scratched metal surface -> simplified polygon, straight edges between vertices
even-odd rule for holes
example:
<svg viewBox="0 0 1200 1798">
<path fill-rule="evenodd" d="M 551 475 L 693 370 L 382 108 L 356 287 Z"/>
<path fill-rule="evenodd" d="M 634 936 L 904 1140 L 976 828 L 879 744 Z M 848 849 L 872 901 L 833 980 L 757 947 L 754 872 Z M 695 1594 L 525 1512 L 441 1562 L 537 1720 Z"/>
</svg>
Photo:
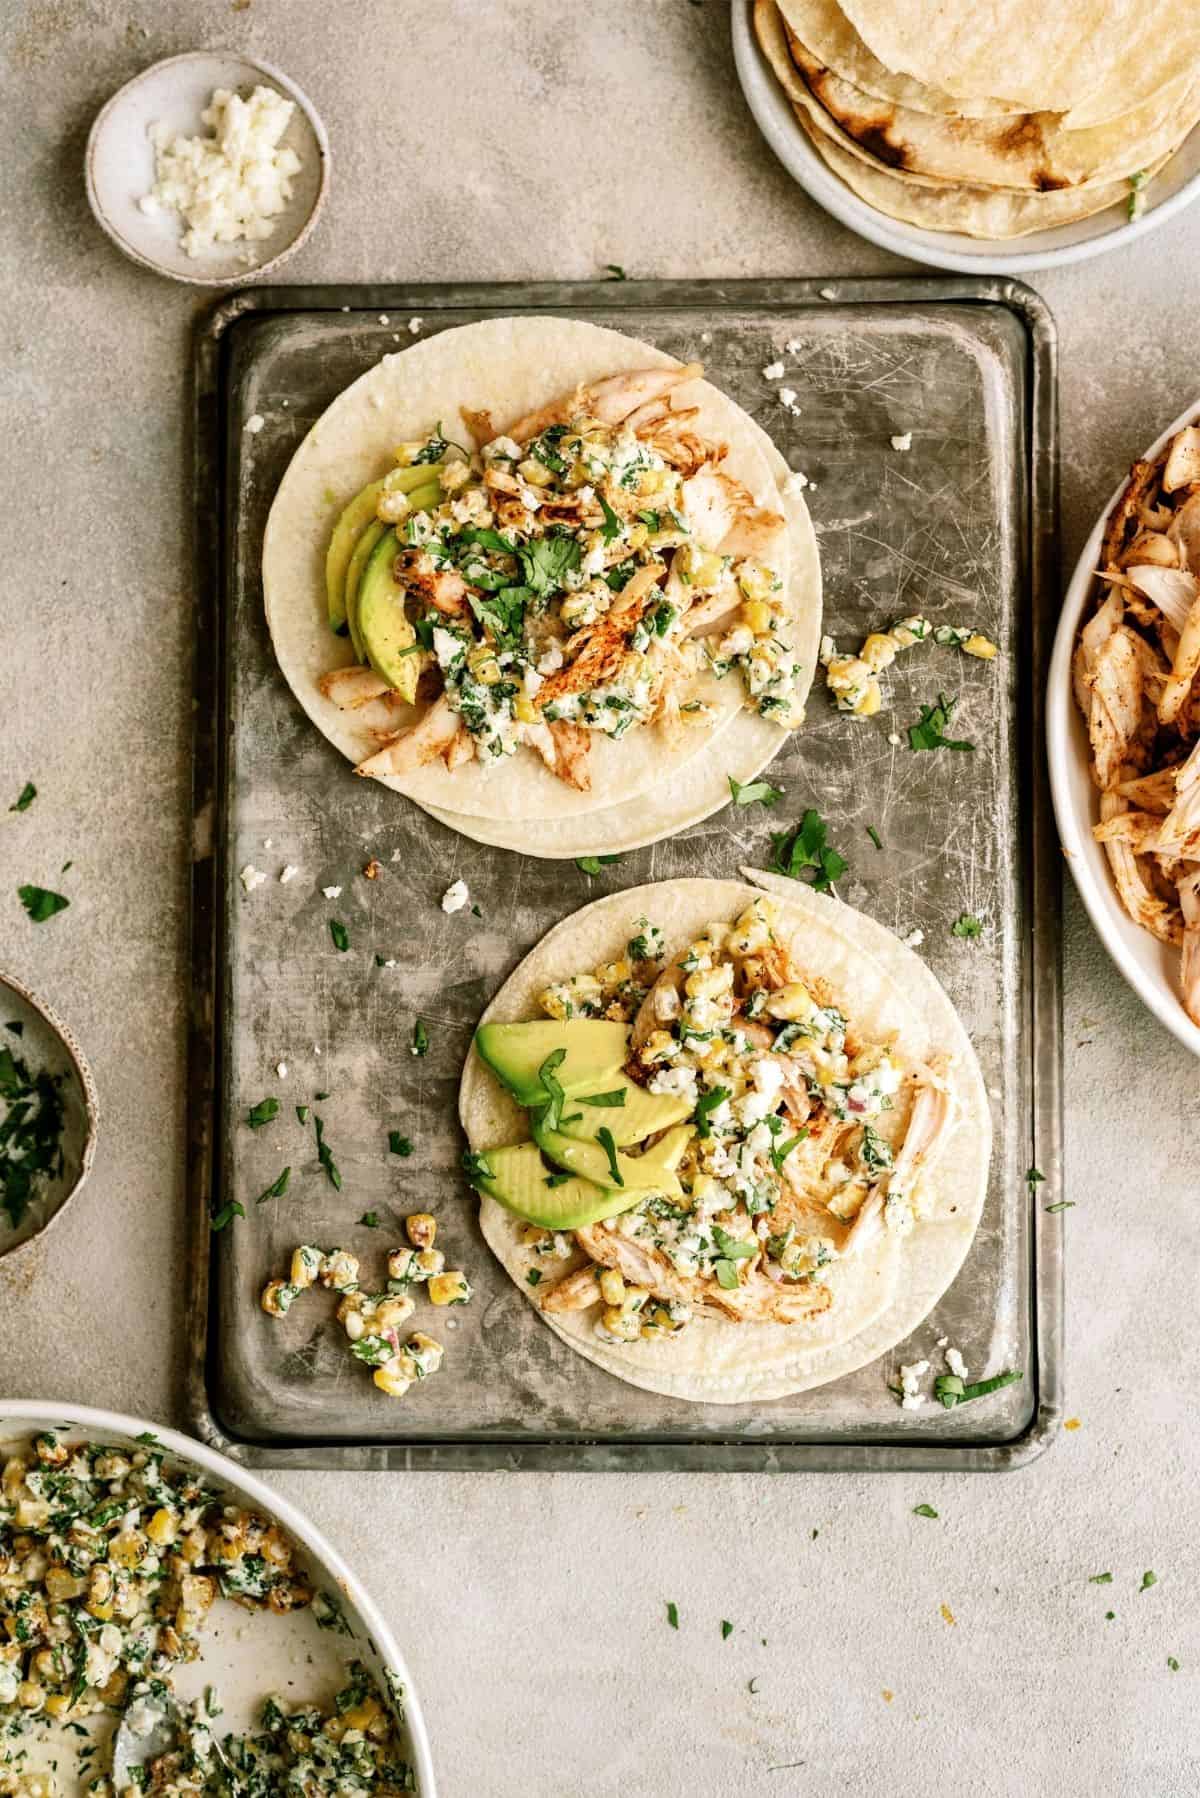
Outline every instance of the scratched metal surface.
<svg viewBox="0 0 1200 1798">
<path fill-rule="evenodd" d="M 890 282 L 882 305 L 865 282 L 821 299 L 814 284 L 743 284 L 725 292 L 672 288 L 657 296 L 592 289 L 582 314 L 702 361 L 805 474 L 824 567 L 826 629 L 846 644 L 907 611 L 986 630 L 1004 650 L 991 666 L 931 646 L 913 650 L 889 673 L 884 713 L 864 724 L 835 715 L 817 680 L 807 726 L 770 768 L 787 795 L 775 812 L 727 810 L 680 837 L 625 857 L 595 881 L 576 868 L 477 846 L 386 789 L 361 782 L 301 714 L 274 665 L 261 612 L 260 550 L 267 509 L 290 455 L 325 405 L 423 316 L 422 335 L 518 304 L 508 295 L 258 294 L 225 314 L 208 423 L 225 441 L 223 644 L 201 642 L 201 658 L 223 661 L 223 778 L 216 789 L 215 1105 L 211 1117 L 211 1204 L 239 1200 L 247 1215 L 198 1248 L 193 1322 L 208 1338 L 191 1394 L 198 1427 L 248 1461 L 325 1465 L 785 1467 L 1014 1464 L 1034 1451 L 1054 1404 L 1057 1260 L 1027 1195 L 1024 1172 L 1037 1153 L 1053 1165 L 1058 935 L 1050 899 L 1034 927 L 1032 866 L 1038 781 L 1029 693 L 1037 654 L 1029 577 L 1039 520 L 1031 505 L 1033 352 L 1029 308 L 996 290 Z M 476 1018 L 500 982 L 553 922 L 602 891 L 685 874 L 727 875 L 770 856 L 770 834 L 815 804 L 850 866 L 840 895 L 901 933 L 924 931 L 921 951 L 956 1001 L 980 1055 L 994 1112 L 995 1146 L 985 1217 L 965 1268 L 926 1324 L 879 1362 L 821 1389 L 761 1406 L 695 1406 L 640 1391 L 579 1360 L 538 1319 L 483 1244 L 460 1166 L 455 1091 Z M 468 1269 L 476 1300 L 449 1314 L 421 1304 L 414 1322 L 447 1342 L 445 1369 L 399 1402 L 382 1396 L 349 1353 L 328 1293 L 303 1295 L 283 1322 L 266 1318 L 256 1298 L 299 1241 L 350 1246 L 374 1286 L 407 1211 L 433 1210 L 450 1264 Z M 1024 1383 L 956 1413 L 899 1410 L 887 1387 L 901 1361 L 929 1358 L 946 1335 L 973 1368 L 1025 1367 Z M 891 741 L 941 689 L 960 698 L 954 732 L 977 745 L 974 754 L 915 754 Z M 322 1174 L 296 1104 L 320 1113 L 344 1183 L 338 1192 Z M 760 370 L 783 354 L 801 412 L 785 412 Z M 482 915 L 441 913 L 440 894 L 463 876 Z M 245 1127 L 246 1108 L 273 1093 L 281 1116 L 260 1131 Z M 980 941 L 954 939 L 949 926 L 965 910 L 984 920 Z M 255 1203 L 285 1165 L 292 1169 L 286 1197 Z M 428 1023 L 428 1057 L 409 1053 L 416 1016 Z M 388 1155 L 390 1128 L 413 1139 L 411 1159 Z M 268 879 L 247 895 L 237 875 L 249 863 Z M 347 925 L 350 951 L 333 947 L 329 919 Z M 564 310 L 572 291 L 547 290 L 541 301 Z M 892 435 L 912 432 L 910 452 L 892 450 Z M 384 866 L 374 882 L 361 874 L 371 856 Z"/>
</svg>

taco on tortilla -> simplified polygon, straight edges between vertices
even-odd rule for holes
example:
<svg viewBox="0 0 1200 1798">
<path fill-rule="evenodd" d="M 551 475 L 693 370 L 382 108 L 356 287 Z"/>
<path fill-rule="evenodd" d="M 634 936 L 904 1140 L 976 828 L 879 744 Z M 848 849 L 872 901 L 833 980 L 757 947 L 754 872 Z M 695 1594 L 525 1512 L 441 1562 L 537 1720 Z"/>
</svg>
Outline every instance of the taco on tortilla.
<svg viewBox="0 0 1200 1798">
<path fill-rule="evenodd" d="M 579 1354 L 638 1386 L 710 1403 L 776 1397 L 824 1382 L 878 1357 L 926 1317 L 964 1260 L 979 1220 L 987 1184 L 991 1124 L 979 1066 L 954 1008 L 932 975 L 891 933 L 834 899 L 755 872 L 753 882 L 681 879 L 607 897 L 558 925 L 517 969 L 481 1021 L 459 1103 L 485 1237 L 527 1298 Z"/>
<path fill-rule="evenodd" d="M 819 578 L 802 501 L 785 504 L 759 428 L 700 373 L 645 344 L 576 320 L 519 318 L 459 327 L 387 359 L 334 402 L 295 455 L 272 508 L 264 546 L 264 593 L 276 655 L 301 704 L 363 774 L 384 780 L 469 834 L 532 825 L 532 853 L 562 854 L 552 829 L 576 818 L 609 816 L 644 792 L 672 790 L 660 835 L 689 821 L 705 772 L 687 773 L 731 727 L 727 770 L 741 780 L 758 771 L 802 720 L 819 630 Z"/>
</svg>

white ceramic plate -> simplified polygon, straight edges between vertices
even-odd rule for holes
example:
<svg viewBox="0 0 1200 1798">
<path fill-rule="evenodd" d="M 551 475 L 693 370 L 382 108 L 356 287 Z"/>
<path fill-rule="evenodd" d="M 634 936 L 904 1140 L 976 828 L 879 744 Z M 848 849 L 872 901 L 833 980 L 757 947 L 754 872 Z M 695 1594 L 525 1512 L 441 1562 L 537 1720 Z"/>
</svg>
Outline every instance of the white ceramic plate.
<svg viewBox="0 0 1200 1798">
<path fill-rule="evenodd" d="M 68 1438 L 131 1446 L 145 1431 L 152 1431 L 169 1459 L 199 1471 L 237 1502 L 275 1517 L 299 1549 L 299 1561 L 314 1584 L 335 1597 L 350 1634 L 319 1629 L 309 1609 L 278 1616 L 268 1611 L 249 1612 L 220 1599 L 208 1618 L 200 1658 L 180 1670 L 179 1687 L 183 1697 L 196 1696 L 211 1682 L 226 1705 L 222 1727 L 243 1731 L 255 1720 L 260 1702 L 274 1691 L 294 1702 L 327 1699 L 336 1690 L 345 1664 L 355 1658 L 368 1666 L 386 1696 L 385 1670 L 403 1684 L 408 1756 L 417 1773 L 419 1798 L 436 1798 L 436 1784 L 423 1716 L 406 1664 L 388 1626 L 352 1570 L 305 1517 L 255 1476 L 198 1442 L 168 1428 L 104 1410 L 49 1402 L 0 1399 L 0 1458 L 17 1443 L 46 1428 Z M 59 1756 L 71 1746 L 69 1739 L 52 1744 Z"/>
<path fill-rule="evenodd" d="M 189 52 L 160 61 L 133 78 L 108 101 L 93 123 L 84 157 L 88 200 L 100 225 L 123 252 L 139 264 L 178 280 L 201 286 L 230 286 L 277 268 L 306 240 L 316 221 L 329 183 L 329 148 L 325 128 L 305 93 L 274 65 L 229 52 Z M 147 128 L 161 120 L 175 133 L 206 135 L 200 116 L 217 88 L 240 90 L 245 97 L 258 85 L 271 86 L 297 107 L 281 143 L 299 154 L 303 166 L 294 178 L 292 199 L 274 221 L 272 235 L 256 243 L 219 244 L 193 258 L 180 247 L 184 226 L 176 212 L 142 213 L 138 201 L 155 183 L 155 157 Z"/>
<path fill-rule="evenodd" d="M 1106 502 L 1076 566 L 1062 608 L 1049 670 L 1047 704 L 1047 745 L 1053 804 L 1065 858 L 1093 924 L 1121 973 L 1152 1012 L 1193 1053 L 1200 1057 L 1200 1028 L 1186 1016 L 1179 993 L 1179 951 L 1160 942 L 1135 924 L 1121 906 L 1103 847 L 1092 836 L 1092 826 L 1099 821 L 1099 796 L 1091 778 L 1087 729 L 1072 694 L 1071 665 L 1077 633 L 1089 609 L 1092 587 L 1107 518 L 1125 485 L 1124 479 Z M 1141 459 L 1153 460 L 1177 431 L 1200 418 L 1200 405 L 1194 402 L 1152 444 Z"/>
<path fill-rule="evenodd" d="M 1146 191 L 1152 201 L 1138 218 L 1130 221 L 1124 204 L 1068 225 L 1014 239 L 983 240 L 958 233 L 934 232 L 888 217 L 869 206 L 834 174 L 805 135 L 780 84 L 757 44 L 752 25 L 753 0 L 733 0 L 733 39 L 736 67 L 745 98 L 767 142 L 796 181 L 829 213 L 862 237 L 898 255 L 939 269 L 976 274 L 1012 274 L 1051 266 L 1079 262 L 1130 243 L 1167 222 L 1200 195 L 1200 129 L 1194 131 Z"/>
</svg>

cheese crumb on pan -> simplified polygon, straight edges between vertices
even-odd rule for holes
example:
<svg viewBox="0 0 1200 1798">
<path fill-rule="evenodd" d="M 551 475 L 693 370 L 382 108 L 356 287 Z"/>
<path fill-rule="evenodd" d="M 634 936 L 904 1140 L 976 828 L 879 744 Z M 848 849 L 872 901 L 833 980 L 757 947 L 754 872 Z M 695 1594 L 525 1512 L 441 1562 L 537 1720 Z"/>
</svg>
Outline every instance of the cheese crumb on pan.
<svg viewBox="0 0 1200 1798">
<path fill-rule="evenodd" d="M 231 90 L 217 89 L 200 118 L 210 134 L 201 138 L 173 134 L 162 121 L 153 122 L 148 130 L 155 151 L 156 175 L 154 187 L 138 201 L 142 212 L 151 215 L 165 209 L 179 212 L 186 226 L 181 242 L 188 256 L 194 259 L 217 243 L 260 241 L 271 235 L 275 218 L 291 199 L 293 178 L 303 165 L 295 150 L 279 147 L 296 107 L 271 88 L 260 84 L 247 101 Z"/>
</svg>

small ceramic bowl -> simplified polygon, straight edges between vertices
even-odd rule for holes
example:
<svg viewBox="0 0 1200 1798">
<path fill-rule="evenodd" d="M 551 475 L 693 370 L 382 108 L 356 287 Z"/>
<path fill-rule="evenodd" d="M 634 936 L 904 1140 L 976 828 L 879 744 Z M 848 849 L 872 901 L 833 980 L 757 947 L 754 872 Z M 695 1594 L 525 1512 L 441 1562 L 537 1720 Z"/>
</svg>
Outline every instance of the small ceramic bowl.
<svg viewBox="0 0 1200 1798">
<path fill-rule="evenodd" d="M 1186 1047 L 1200 1057 L 1200 1029 L 1184 1011 L 1179 988 L 1179 951 L 1158 941 L 1129 917 L 1120 901 L 1103 846 L 1095 841 L 1091 829 L 1100 819 L 1098 794 L 1091 777 L 1088 731 L 1073 697 L 1071 669 L 1077 635 L 1091 608 L 1094 580 L 1107 520 L 1127 482 L 1123 479 L 1106 503 L 1082 551 L 1063 602 L 1049 671 L 1046 710 L 1048 760 L 1053 804 L 1064 855 L 1089 916 L 1117 968 L 1153 1014 Z M 1178 430 L 1200 419 L 1200 406 L 1194 401 L 1148 448 L 1141 459 L 1154 461 Z"/>
<path fill-rule="evenodd" d="M 0 1211 L 0 1258 L 11 1258 L 45 1233 L 88 1178 L 97 1144 L 98 1100 L 93 1077 L 73 1035 L 49 1007 L 13 976 L 0 973 L 0 1049 L 7 1048 L 28 1066 L 31 1076 L 43 1071 L 64 1076 L 59 1090 L 63 1106 L 62 1173 L 43 1180 L 19 1224 L 12 1226 L 7 1212 Z M 0 1122 L 8 1108 L 0 1097 Z"/>
<path fill-rule="evenodd" d="M 135 262 L 171 278 L 199 286 L 223 287 L 243 282 L 277 268 L 306 241 L 318 217 L 328 188 L 330 155 L 326 130 L 306 94 L 276 66 L 227 51 L 185 53 L 160 61 L 133 78 L 108 101 L 91 127 L 85 155 L 86 186 L 91 209 L 108 236 Z M 205 136 L 201 116 L 217 88 L 236 90 L 247 96 L 257 85 L 270 85 L 297 107 L 281 143 L 297 152 L 302 162 L 288 206 L 275 218 L 271 236 L 254 243 L 217 244 L 193 258 L 182 248 L 183 221 L 172 211 L 143 212 L 138 202 L 155 184 L 155 156 L 148 129 L 159 120 L 174 133 Z"/>
</svg>

